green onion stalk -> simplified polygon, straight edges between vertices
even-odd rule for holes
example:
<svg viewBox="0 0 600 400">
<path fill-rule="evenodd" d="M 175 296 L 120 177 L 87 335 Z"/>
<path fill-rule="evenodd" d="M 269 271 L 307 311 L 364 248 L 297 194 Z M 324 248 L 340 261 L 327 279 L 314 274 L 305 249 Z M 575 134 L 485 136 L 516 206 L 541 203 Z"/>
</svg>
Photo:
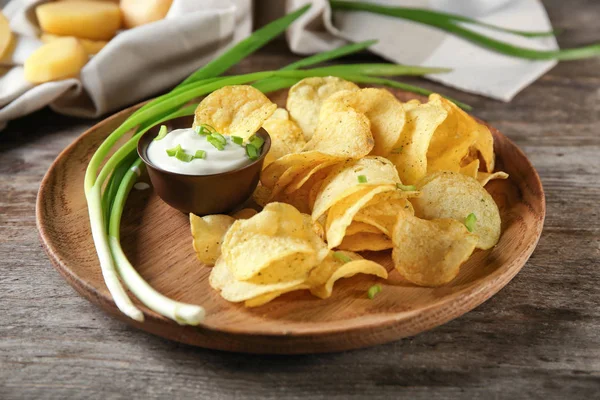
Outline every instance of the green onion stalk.
<svg viewBox="0 0 600 400">
<path fill-rule="evenodd" d="M 138 321 L 144 321 L 143 313 L 129 298 L 121 282 L 148 308 L 181 324 L 198 325 L 206 314 L 201 306 L 177 302 L 162 295 L 145 282 L 128 260 L 120 244 L 120 229 L 121 219 L 126 200 L 134 183 L 144 167 L 136 152 L 137 143 L 144 132 L 161 123 L 170 119 L 194 113 L 195 105 L 186 105 L 191 101 L 227 85 L 252 84 L 258 89 L 266 93 L 291 86 L 303 78 L 314 76 L 338 76 L 345 79 L 366 82 L 370 79 L 375 83 L 392 86 L 391 81 L 378 76 L 419 75 L 443 72 L 447 69 L 403 66 L 386 64 L 363 64 L 332 66 L 302 70 L 298 69 L 307 67 L 362 50 L 371 45 L 373 41 L 353 44 L 306 58 L 276 71 L 265 71 L 236 76 L 216 77 L 281 33 L 309 7 L 304 7 L 258 30 L 197 71 L 172 91 L 155 99 L 140 108 L 107 137 L 94 154 L 87 167 L 84 185 L 93 237 L 105 282 L 118 308 L 126 315 Z M 130 139 L 106 160 L 108 155 L 118 141 L 129 132 L 134 132 Z M 415 88 L 423 93 L 424 89 Z"/>
<path fill-rule="evenodd" d="M 431 26 L 447 32 L 490 50 L 510 56 L 526 59 L 537 60 L 546 60 L 550 59 L 563 60 L 571 60 L 588 58 L 600 56 L 600 43 L 593 44 L 577 48 L 557 50 L 537 50 L 513 45 L 487 36 L 465 27 L 459 23 L 466 23 L 478 25 L 491 29 L 526 37 L 534 37 L 553 36 L 556 31 L 540 32 L 528 32 L 508 29 L 484 23 L 467 17 L 422 9 L 402 7 L 394 7 L 384 6 L 372 3 L 352 1 L 330 0 L 330 4 L 333 10 L 358 11 L 364 11 L 404 19 Z"/>
</svg>

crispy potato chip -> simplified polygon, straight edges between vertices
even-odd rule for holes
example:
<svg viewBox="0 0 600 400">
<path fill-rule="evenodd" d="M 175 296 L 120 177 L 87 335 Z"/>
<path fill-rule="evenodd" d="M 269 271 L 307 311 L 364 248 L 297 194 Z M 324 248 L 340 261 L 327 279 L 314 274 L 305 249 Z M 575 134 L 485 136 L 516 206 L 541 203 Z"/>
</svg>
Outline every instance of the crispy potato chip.
<svg viewBox="0 0 600 400">
<path fill-rule="evenodd" d="M 301 152 L 306 143 L 303 133 L 295 122 L 285 119 L 274 118 L 272 116 L 264 122 L 263 127 L 269 134 L 271 138 L 271 146 L 269 151 L 264 160 L 263 169 L 265 168 L 274 161 L 288 154 Z"/>
<path fill-rule="evenodd" d="M 479 239 L 477 243 L 477 248 L 488 249 L 492 247 L 498 242 L 501 231 L 501 222 L 498 208 L 493 198 L 481 185 L 477 180 L 459 173 L 442 171 L 429 175 L 423 181 L 418 183 L 417 186 L 421 192 L 421 197 L 411 199 L 417 217 L 427 219 L 452 218 L 463 223 L 468 215 L 475 214 L 476 220 L 473 232 Z"/>
<path fill-rule="evenodd" d="M 236 219 L 248 219 L 252 217 L 258 213 L 255 209 L 249 208 L 244 208 L 232 214 L 232 217 Z"/>
<path fill-rule="evenodd" d="M 340 164 L 334 168 L 323 182 L 315 199 L 312 214 L 313 220 L 317 220 L 332 206 L 337 202 L 357 191 L 364 189 L 365 186 L 384 185 L 395 185 L 400 182 L 396 169 L 392 163 L 387 159 L 379 156 L 369 156 L 359 160 L 350 160 Z M 366 183 L 361 183 L 357 180 L 359 175 L 364 176 Z"/>
<path fill-rule="evenodd" d="M 304 151 L 317 151 L 335 156 L 359 159 L 369 154 L 372 150 L 374 146 L 374 141 L 370 126 L 370 122 L 366 116 L 351 109 L 348 109 L 344 111 L 334 112 L 320 118 L 314 134 L 304 147 Z"/>
<path fill-rule="evenodd" d="M 417 99 L 412 99 L 403 104 L 407 107 L 404 108 L 409 108 L 420 105 L 422 103 Z"/>
<path fill-rule="evenodd" d="M 337 162 L 343 159 L 316 151 L 308 151 L 303 153 L 289 154 L 280 158 L 272 163 L 261 172 L 261 183 L 268 188 L 272 189 L 278 186 L 277 192 L 283 189 L 297 177 L 323 163 Z"/>
<path fill-rule="evenodd" d="M 366 223 L 377 228 L 387 236 L 391 237 L 395 225 L 399 216 L 405 213 L 414 214 L 414 210 L 412 204 L 406 199 L 409 197 L 415 197 L 420 192 L 408 192 L 397 190 L 390 192 L 386 192 L 378 194 L 355 215 L 353 224 L 359 222 Z M 351 234 L 347 230 L 347 235 Z"/>
<path fill-rule="evenodd" d="M 239 302 L 255 298 L 262 295 L 286 290 L 297 287 L 303 283 L 305 279 L 300 279 L 271 283 L 260 283 L 248 281 L 237 280 L 222 256 L 217 261 L 210 274 L 209 279 L 209 283 L 212 288 L 220 291 L 221 296 L 226 300 L 232 302 Z"/>
<path fill-rule="evenodd" d="M 476 178 L 482 186 L 485 186 L 490 180 L 501 179 L 506 179 L 510 176 L 508 174 L 502 171 L 498 171 L 493 173 L 479 172 L 477 173 Z"/>
<path fill-rule="evenodd" d="M 484 125 L 479 123 L 455 104 L 437 94 L 431 94 L 429 98 L 430 103 L 443 107 L 448 112 L 448 117 L 438 128 L 432 138 L 427 154 L 429 171 L 439 171 L 444 170 L 458 172 L 462 161 L 469 153 L 471 148 L 480 153 L 486 167 L 489 171 L 493 171 L 494 165 L 493 138 L 489 129 Z"/>
<path fill-rule="evenodd" d="M 289 89 L 286 108 L 289 110 L 290 118 L 298 124 L 304 133 L 306 140 L 311 139 L 317 126 L 321 105 L 323 101 L 336 92 L 343 90 L 358 90 L 359 88 L 355 84 L 336 77 L 314 77 L 303 79 Z"/>
<path fill-rule="evenodd" d="M 431 139 L 437 129 L 444 121 L 449 113 L 440 105 L 432 103 L 427 103 L 409 107 L 405 107 L 406 111 L 406 122 L 398 142 L 388 157 L 397 167 L 400 178 L 404 184 L 414 184 L 426 174 L 427 170 L 427 153 Z"/>
<path fill-rule="evenodd" d="M 479 159 L 475 159 L 465 166 L 460 168 L 459 172 L 464 175 L 469 176 L 473 178 L 477 178 L 479 169 L 480 163 Z"/>
<path fill-rule="evenodd" d="M 360 273 L 375 275 L 383 279 L 387 279 L 387 270 L 379 264 L 369 260 L 362 259 L 361 256 L 355 253 L 343 251 L 337 252 L 330 252 L 318 267 L 312 270 L 306 283 L 309 285 L 312 294 L 323 299 L 330 297 L 332 293 L 334 283 L 338 280 L 344 278 L 348 278 Z M 334 255 L 339 254 L 351 260 L 345 263 L 339 258 Z"/>
<path fill-rule="evenodd" d="M 271 189 L 268 188 L 259 183 L 257 187 L 253 193 L 252 198 L 256 203 L 257 204 L 262 207 L 266 206 L 267 203 L 268 205 L 269 200 L 271 197 Z"/>
<path fill-rule="evenodd" d="M 213 265 L 219 257 L 221 253 L 221 245 L 225 234 L 235 220 L 233 217 L 226 215 L 208 215 L 203 217 L 199 217 L 190 213 L 190 223 L 193 240 L 193 246 L 198 259 L 204 264 L 209 265 Z"/>
<path fill-rule="evenodd" d="M 327 176 L 332 167 L 343 160 L 338 158 L 333 159 L 333 157 L 331 160 L 322 162 L 316 165 L 311 169 L 295 178 L 289 183 L 285 189 L 286 193 L 291 193 L 299 189 L 309 182 L 313 184 L 319 181 L 324 180 Z"/>
<path fill-rule="evenodd" d="M 393 247 L 391 239 L 386 235 L 382 233 L 377 233 L 362 232 L 351 235 L 346 235 L 338 247 L 340 250 L 357 251 L 380 251 L 390 249 Z"/>
<path fill-rule="evenodd" d="M 400 219 L 395 227 L 392 238 L 394 245 L 392 256 L 396 270 L 408 281 L 421 286 L 438 286 L 448 283 L 457 276 L 461 265 L 470 257 L 478 240 L 476 235 L 469 233 L 463 224 L 453 219 L 442 219 L 424 220 L 410 215 L 406 215 Z"/>
<path fill-rule="evenodd" d="M 281 191 L 275 195 L 271 197 L 270 201 L 280 202 L 292 205 L 294 207 L 302 213 L 306 214 L 310 214 L 311 208 L 309 201 L 309 196 L 310 186 L 304 186 L 299 189 L 291 193 L 286 193 L 285 191 Z"/>
<path fill-rule="evenodd" d="M 395 185 L 380 185 L 363 189 L 337 202 L 329 209 L 327 218 L 326 231 L 326 238 L 329 249 L 339 246 L 346 234 L 346 229 L 352 222 L 359 210 L 378 194 L 383 192 L 396 191 Z"/>
<path fill-rule="evenodd" d="M 288 120 L 290 119 L 288 111 L 284 108 L 277 108 L 273 114 L 271 115 L 267 121 L 276 119 L 281 120 Z"/>
<path fill-rule="evenodd" d="M 222 256 L 236 280 L 251 280 L 255 283 L 273 283 L 306 278 L 309 271 L 327 255 L 327 250 L 326 246 L 313 230 L 313 222 L 309 216 L 301 213 L 292 206 L 282 203 L 269 203 L 261 212 L 247 220 L 236 220 L 223 239 Z"/>
<path fill-rule="evenodd" d="M 277 107 L 261 92 L 251 86 L 239 85 L 237 86 L 226 86 L 213 92 L 201 101 L 196 109 L 193 127 L 205 124 L 212 126 L 218 132 L 225 135 L 235 135 L 247 139 L 253 135 L 273 113 Z"/>
<path fill-rule="evenodd" d="M 380 234 L 383 232 L 379 228 L 368 223 L 356 221 L 354 221 L 346 228 L 346 236 L 350 236 L 359 233 L 369 233 Z"/>
<path fill-rule="evenodd" d="M 405 121 L 405 111 L 402 105 L 395 96 L 385 89 L 371 88 L 366 88 L 356 91 L 341 91 L 332 95 L 323 102 L 320 113 L 320 118 L 328 118 L 329 115 L 337 111 L 344 111 L 349 107 L 356 111 L 365 115 L 369 119 L 371 131 L 375 143 L 371 154 L 385 156 L 391 152 L 395 145 L 399 140 Z"/>
<path fill-rule="evenodd" d="M 283 290 L 280 290 L 260 295 L 251 299 L 245 301 L 244 305 L 249 308 L 261 306 L 265 304 L 286 293 L 299 290 L 309 289 L 309 286 L 305 284 L 298 284 L 300 285 L 293 286 Z"/>
</svg>

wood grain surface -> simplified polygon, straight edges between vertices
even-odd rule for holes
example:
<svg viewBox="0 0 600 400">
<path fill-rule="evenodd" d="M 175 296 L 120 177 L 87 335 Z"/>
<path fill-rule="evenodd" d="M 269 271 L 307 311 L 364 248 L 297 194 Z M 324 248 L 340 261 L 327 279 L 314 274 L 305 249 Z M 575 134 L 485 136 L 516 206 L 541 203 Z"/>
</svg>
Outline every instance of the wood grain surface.
<svg viewBox="0 0 600 400">
<path fill-rule="evenodd" d="M 544 230 L 537 249 L 519 275 L 497 295 L 473 311 L 449 323 L 415 337 L 367 349 L 334 354 L 302 356 L 255 356 L 200 349 L 148 335 L 112 318 L 81 297 L 52 268 L 39 243 L 35 222 L 35 199 L 41 179 L 57 154 L 96 121 L 67 118 L 46 110 L 12 123 L 0 135 L 0 395 L 1 399 L 73 399 L 162 398 L 369 399 L 407 398 L 412 399 L 563 399 L 596 399 L 600 390 L 600 224 L 598 213 L 600 157 L 600 58 L 560 64 L 507 104 L 462 93 L 422 80 L 407 80 L 456 97 L 475 106 L 474 114 L 492 123 L 524 150 L 540 174 L 546 194 L 547 214 Z M 589 0 L 544 0 L 554 27 L 564 31 L 557 40 L 564 47 L 597 41 L 600 37 L 600 2 Z M 278 67 L 295 59 L 278 46 L 266 49 L 235 67 L 235 72 Z"/>
<path fill-rule="evenodd" d="M 99 145 L 136 107 L 131 107 L 101 122 L 84 133 L 57 158 L 43 180 L 38 195 L 36 211 L 38 228 L 45 250 L 56 268 L 78 292 L 110 313 L 140 329 L 174 340 L 207 348 L 263 354 L 299 354 L 341 351 L 379 344 L 416 334 L 446 322 L 469 311 L 496 293 L 520 271 L 538 243 L 545 215 L 545 199 L 539 176 L 525 156 L 508 138 L 492 128 L 497 169 L 509 173 L 509 179 L 490 182 L 486 187 L 498 204 L 502 221 L 502 234 L 498 243 L 493 249 L 475 252 L 461 268 L 459 275 L 449 284 L 436 288 L 417 287 L 404 280 L 393 268 L 390 252 L 367 252 L 362 255 L 384 265 L 391 273 L 385 282 L 363 274 L 336 283 L 333 297 L 321 301 L 305 291 L 287 294 L 261 307 L 249 309 L 223 300 L 208 284 L 210 269 L 198 262 L 193 252 L 188 217 L 161 201 L 154 189 L 132 192 L 127 203 L 121 228 L 124 251 L 146 281 L 161 293 L 176 300 L 204 306 L 207 316 L 200 327 L 181 326 L 141 306 L 147 320 L 140 324 L 121 315 L 103 281 L 90 232 L 88 212 L 83 187 L 86 166 Z M 384 289 L 374 300 L 368 300 L 365 292 L 377 281 Z M 287 89 L 270 95 L 281 107 L 286 104 Z M 405 101 L 417 97 L 411 93 L 394 90 L 395 96 Z M 142 176 L 139 181 L 149 182 L 148 176 Z"/>
</svg>

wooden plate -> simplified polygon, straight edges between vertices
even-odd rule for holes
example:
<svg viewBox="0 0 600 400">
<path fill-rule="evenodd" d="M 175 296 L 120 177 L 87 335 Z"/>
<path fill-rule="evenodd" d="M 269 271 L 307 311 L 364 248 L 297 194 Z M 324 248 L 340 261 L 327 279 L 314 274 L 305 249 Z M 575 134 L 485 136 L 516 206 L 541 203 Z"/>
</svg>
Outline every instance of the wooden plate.
<svg viewBox="0 0 600 400">
<path fill-rule="evenodd" d="M 87 163 L 103 139 L 136 108 L 129 108 L 94 126 L 63 151 L 53 164 L 42 182 L 37 201 L 37 222 L 43 245 L 54 266 L 79 293 L 112 315 L 138 328 L 166 338 L 207 348 L 256 353 L 305 353 L 338 351 L 374 345 L 413 335 L 444 323 L 469 311 L 488 299 L 506 285 L 524 265 L 537 244 L 542 229 L 545 213 L 544 193 L 537 173 L 525 156 L 509 139 L 493 129 L 498 168 L 511 174 L 509 180 L 492 182 L 486 187 L 492 194 L 499 206 L 502 218 L 502 235 L 497 247 L 487 251 L 477 251 L 461 269 L 459 276 L 448 285 L 438 288 L 417 287 L 404 281 L 392 268 L 390 254 L 386 252 L 365 254 L 389 267 L 390 277 L 384 283 L 373 277 L 359 275 L 336 283 L 333 296 L 326 300 L 317 299 L 305 291 L 287 294 L 264 306 L 252 309 L 226 302 L 208 284 L 209 268 L 199 265 L 192 248 L 188 217 L 167 206 L 151 190 L 133 191 L 126 206 L 122 230 L 123 246 L 127 255 L 143 277 L 160 292 L 177 300 L 203 305 L 208 313 L 204 325 L 197 327 L 181 326 L 156 314 L 140 305 L 145 314 L 145 323 L 139 323 L 124 317 L 116 308 L 104 284 L 90 233 L 83 183 Z M 366 298 L 366 291 L 374 282 L 382 283 L 383 290 L 373 301 Z M 285 92 L 274 95 L 274 101 L 284 104 Z M 406 100 L 415 96 L 397 91 L 398 98 Z"/>
</svg>

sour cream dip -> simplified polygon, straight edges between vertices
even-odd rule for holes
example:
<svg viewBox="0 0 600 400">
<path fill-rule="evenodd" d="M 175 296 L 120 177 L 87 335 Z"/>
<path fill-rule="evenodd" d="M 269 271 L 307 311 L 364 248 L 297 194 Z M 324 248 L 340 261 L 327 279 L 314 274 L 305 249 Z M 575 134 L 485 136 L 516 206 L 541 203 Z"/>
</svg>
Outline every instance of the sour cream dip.
<svg viewBox="0 0 600 400">
<path fill-rule="evenodd" d="M 147 148 L 147 156 L 150 162 L 159 168 L 171 172 L 188 175 L 208 175 L 231 171 L 252 163 L 244 147 L 233 142 L 231 137 L 224 136 L 226 142 L 221 151 L 207 140 L 207 136 L 199 134 L 192 128 L 187 129 L 177 129 L 170 132 L 161 139 L 152 141 Z M 198 150 L 205 151 L 204 158 L 194 158 L 187 162 L 168 154 L 167 150 L 172 150 L 179 145 L 186 155 L 195 155 Z"/>
</svg>

